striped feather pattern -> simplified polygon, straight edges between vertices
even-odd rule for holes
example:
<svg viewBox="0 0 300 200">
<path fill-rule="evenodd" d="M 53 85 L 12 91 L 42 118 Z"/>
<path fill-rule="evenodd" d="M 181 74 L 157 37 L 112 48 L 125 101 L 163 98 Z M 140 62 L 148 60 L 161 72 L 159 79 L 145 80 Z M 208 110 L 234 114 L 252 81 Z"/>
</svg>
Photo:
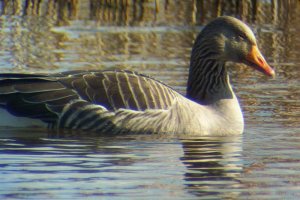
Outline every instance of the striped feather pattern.
<svg viewBox="0 0 300 200">
<path fill-rule="evenodd" d="M 129 71 L 114 70 L 116 71 L 94 71 L 84 74 L 73 74 L 59 80 L 60 82 L 69 88 L 73 88 L 79 95 L 83 99 L 93 103 L 101 105 L 110 110 L 116 110 L 120 108 L 132 109 L 133 110 L 160 109 L 167 109 L 171 104 L 174 98 L 177 94 L 176 92 L 164 84 L 149 77 Z"/>
<path fill-rule="evenodd" d="M 187 99 L 162 83 L 144 75 L 128 71 L 72 71 L 54 74 L 0 74 L 0 107 L 4 108 L 14 115 L 40 119 L 58 128 L 79 129 L 108 132 L 112 134 L 125 132 L 162 133 L 166 132 L 177 133 L 195 133 L 201 135 L 216 135 L 239 134 L 243 132 L 244 125 L 242 113 L 237 99 L 230 86 L 226 63 L 229 61 L 247 64 L 251 66 L 255 64 L 253 49 L 257 49 L 255 37 L 250 28 L 235 18 L 229 17 L 220 17 L 207 25 L 197 37 L 192 50 L 188 83 L 187 88 Z M 265 73 L 274 76 L 274 71 L 270 68 Z M 262 70 L 260 65 L 254 66 Z"/>
<path fill-rule="evenodd" d="M 37 118 L 51 124 L 56 124 L 58 128 L 84 129 L 99 130 L 102 126 L 107 125 L 112 116 L 120 109 L 127 109 L 139 111 L 144 111 L 148 109 L 167 109 L 171 106 L 174 99 L 178 94 L 166 85 L 147 76 L 128 71 L 116 71 L 73 71 L 49 75 L 41 74 L 42 75 L 18 74 L 0 74 L 0 106 L 6 109 L 11 113 L 18 116 Z"/>
<path fill-rule="evenodd" d="M 104 126 L 108 124 L 110 119 L 115 115 L 111 112 L 107 111 L 103 106 L 96 105 L 82 100 L 79 100 L 71 102 L 67 105 L 66 105 L 58 120 L 58 128 L 78 129 L 89 130 L 96 130 L 96 128 L 100 125 Z"/>
<path fill-rule="evenodd" d="M 178 117 L 172 110 L 156 109 L 141 111 L 137 111 L 126 109 L 119 109 L 115 112 L 116 111 L 110 111 L 102 106 L 93 104 L 89 102 L 82 100 L 76 100 L 69 103 L 64 109 L 58 120 L 58 128 L 77 129 L 95 131 L 104 133 L 115 134 L 128 133 L 129 131 L 132 133 L 163 133 L 167 132 L 170 133 L 175 132 L 178 128 Z"/>
<path fill-rule="evenodd" d="M 214 103 L 222 99 L 232 99 L 233 97 L 232 90 L 229 83 L 229 78 L 227 74 L 227 69 L 224 62 L 219 62 L 213 59 L 208 59 L 215 54 L 212 50 L 214 48 L 208 48 L 207 46 L 207 51 L 198 51 L 198 54 L 191 57 L 191 63 L 190 74 L 194 74 L 189 77 L 187 89 L 187 97 L 190 99 L 200 103 L 203 105 L 206 105 Z M 202 44 L 205 46 L 206 44 Z"/>
</svg>

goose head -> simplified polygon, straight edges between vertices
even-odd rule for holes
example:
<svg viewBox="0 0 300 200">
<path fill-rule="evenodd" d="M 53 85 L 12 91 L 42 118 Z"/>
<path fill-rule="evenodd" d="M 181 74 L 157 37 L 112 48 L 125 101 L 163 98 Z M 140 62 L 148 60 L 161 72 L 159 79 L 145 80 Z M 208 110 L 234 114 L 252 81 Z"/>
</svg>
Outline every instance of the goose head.
<svg viewBox="0 0 300 200">
<path fill-rule="evenodd" d="M 201 32 L 196 40 L 193 49 L 191 62 L 195 61 L 198 57 L 205 59 L 211 59 L 226 63 L 227 62 L 242 63 L 264 73 L 269 76 L 275 76 L 275 72 L 269 65 L 260 51 L 257 45 L 256 39 L 252 31 L 246 24 L 239 20 L 233 17 L 225 16 L 216 19 L 209 23 Z"/>
<path fill-rule="evenodd" d="M 210 104 L 222 99 L 231 99 L 235 96 L 230 85 L 226 67 L 233 63 L 241 63 L 251 67 L 269 76 L 275 77 L 275 72 L 266 61 L 259 49 L 254 34 L 246 24 L 235 18 L 226 16 L 217 18 L 205 26 L 196 39 L 192 50 L 187 90 L 187 97 L 201 104 Z"/>
</svg>

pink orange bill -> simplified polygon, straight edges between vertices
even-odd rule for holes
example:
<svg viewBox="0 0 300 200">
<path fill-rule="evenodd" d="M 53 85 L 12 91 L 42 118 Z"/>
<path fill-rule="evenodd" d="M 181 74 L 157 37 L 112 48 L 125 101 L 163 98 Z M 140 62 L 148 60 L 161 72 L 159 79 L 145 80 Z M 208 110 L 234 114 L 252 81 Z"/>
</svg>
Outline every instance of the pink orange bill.
<svg viewBox="0 0 300 200">
<path fill-rule="evenodd" d="M 257 46 L 255 45 L 253 45 L 250 52 L 247 56 L 246 59 L 251 63 L 253 63 L 255 68 L 260 71 L 269 76 L 275 77 L 275 72 L 266 61 L 260 52 Z"/>
</svg>

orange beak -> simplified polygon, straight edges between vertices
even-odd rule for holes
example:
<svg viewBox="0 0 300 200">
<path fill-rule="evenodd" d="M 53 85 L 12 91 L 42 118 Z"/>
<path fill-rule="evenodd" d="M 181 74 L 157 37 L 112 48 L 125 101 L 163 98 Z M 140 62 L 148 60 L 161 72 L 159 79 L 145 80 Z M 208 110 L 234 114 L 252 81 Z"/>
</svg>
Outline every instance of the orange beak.
<svg viewBox="0 0 300 200">
<path fill-rule="evenodd" d="M 259 50 L 257 46 L 255 45 L 253 45 L 250 52 L 246 57 L 246 60 L 252 64 L 253 64 L 253 67 L 258 70 L 269 76 L 275 77 L 275 71 L 271 68 L 262 55 Z"/>
</svg>

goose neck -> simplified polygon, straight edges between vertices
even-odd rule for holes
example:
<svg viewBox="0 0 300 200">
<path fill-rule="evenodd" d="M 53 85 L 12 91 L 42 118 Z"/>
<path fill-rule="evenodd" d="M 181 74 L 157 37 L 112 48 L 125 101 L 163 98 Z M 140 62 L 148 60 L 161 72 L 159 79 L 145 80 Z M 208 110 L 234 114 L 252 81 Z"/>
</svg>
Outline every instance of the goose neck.
<svg viewBox="0 0 300 200">
<path fill-rule="evenodd" d="M 189 74 L 187 90 L 187 97 L 192 100 L 200 104 L 205 105 L 213 104 L 223 99 L 233 99 L 234 95 L 230 85 L 229 78 L 227 73 L 227 69 L 224 62 L 213 59 L 207 59 L 201 58 L 198 60 L 196 59 L 191 61 L 191 64 Z"/>
</svg>

